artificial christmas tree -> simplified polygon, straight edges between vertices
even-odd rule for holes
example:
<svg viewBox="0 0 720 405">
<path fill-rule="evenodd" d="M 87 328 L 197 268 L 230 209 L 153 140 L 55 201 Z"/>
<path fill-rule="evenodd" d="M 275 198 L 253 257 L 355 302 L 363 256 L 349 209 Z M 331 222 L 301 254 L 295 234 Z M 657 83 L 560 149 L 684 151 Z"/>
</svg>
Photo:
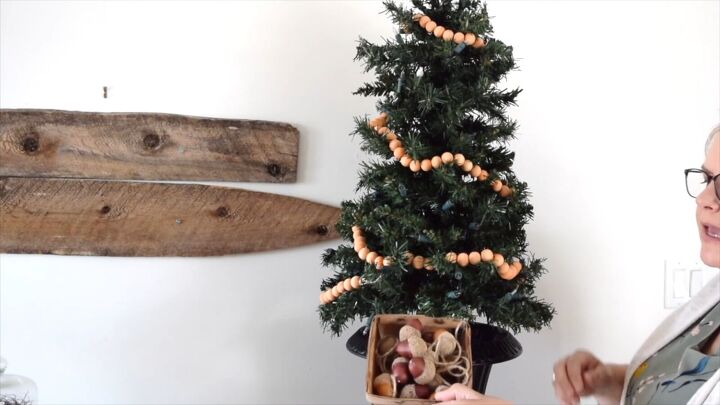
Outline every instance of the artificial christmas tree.
<svg viewBox="0 0 720 405">
<path fill-rule="evenodd" d="M 375 81 L 361 86 L 355 94 L 378 97 L 378 115 L 371 119 L 357 118 L 355 133 L 362 138 L 362 149 L 380 158 L 362 164 L 357 200 L 342 203 L 342 214 L 336 228 L 349 243 L 324 252 L 323 264 L 335 269 L 334 275 L 322 281 L 320 316 L 323 325 L 337 336 L 353 319 L 371 319 L 375 314 L 408 313 L 473 320 L 480 316 L 490 324 L 513 330 L 538 330 L 548 325 L 554 313 L 553 307 L 534 296 L 534 285 L 544 271 L 542 261 L 528 252 L 524 227 L 533 216 L 527 185 L 516 177 L 511 167 L 515 156 L 505 145 L 514 136 L 517 126 L 505 109 L 514 104 L 520 89 L 504 90 L 500 83 L 515 66 L 511 47 L 493 38 L 486 6 L 477 0 L 412 0 L 413 10 L 390 1 L 383 4 L 399 31 L 395 38 L 377 46 L 361 38 L 356 57 L 377 75 Z"/>
</svg>

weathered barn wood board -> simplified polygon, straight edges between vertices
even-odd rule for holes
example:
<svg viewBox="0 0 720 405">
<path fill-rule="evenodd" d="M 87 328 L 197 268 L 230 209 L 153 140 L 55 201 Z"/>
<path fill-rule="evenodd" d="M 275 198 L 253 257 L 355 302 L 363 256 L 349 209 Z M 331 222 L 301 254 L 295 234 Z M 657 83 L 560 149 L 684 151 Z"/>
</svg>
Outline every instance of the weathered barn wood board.
<svg viewBox="0 0 720 405">
<path fill-rule="evenodd" d="M 189 184 L 168 184 L 65 179 L 20 178 L 0 178 L 0 253 L 39 253 L 75 255 L 134 256 L 209 256 L 260 251 L 298 246 L 338 238 L 335 227 L 341 211 L 337 208 L 296 198 L 231 188 Z"/>
<path fill-rule="evenodd" d="M 135 113 L 99 113 L 46 110 L 0 109 L 0 176 L 35 177 L 92 178 L 127 180 L 199 180 L 265 182 L 294 182 L 296 178 L 298 149 L 298 130 L 289 124 L 263 121 L 217 119 L 165 114 Z"/>
</svg>

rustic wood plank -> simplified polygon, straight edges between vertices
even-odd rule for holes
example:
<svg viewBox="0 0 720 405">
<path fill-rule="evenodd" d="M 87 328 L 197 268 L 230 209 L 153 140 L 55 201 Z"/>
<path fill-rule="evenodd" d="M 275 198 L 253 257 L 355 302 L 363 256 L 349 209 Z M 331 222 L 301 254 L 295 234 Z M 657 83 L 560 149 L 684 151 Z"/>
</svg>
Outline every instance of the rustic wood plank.
<svg viewBox="0 0 720 405">
<path fill-rule="evenodd" d="M 199 180 L 265 182 L 292 182 L 296 181 L 299 131 L 289 124 L 263 121 L 219 119 L 166 114 L 136 113 L 100 113 L 47 110 L 0 109 L 0 176 L 37 177 L 94 178 L 129 180 Z"/>
<path fill-rule="evenodd" d="M 0 178 L 0 253 L 37 253 L 71 255 L 134 256 L 209 256 L 261 251 L 298 246 L 338 238 L 335 227 L 341 211 L 337 208 L 296 198 L 231 188 L 189 184 L 168 184 L 67 179 L 19 178 Z"/>
</svg>

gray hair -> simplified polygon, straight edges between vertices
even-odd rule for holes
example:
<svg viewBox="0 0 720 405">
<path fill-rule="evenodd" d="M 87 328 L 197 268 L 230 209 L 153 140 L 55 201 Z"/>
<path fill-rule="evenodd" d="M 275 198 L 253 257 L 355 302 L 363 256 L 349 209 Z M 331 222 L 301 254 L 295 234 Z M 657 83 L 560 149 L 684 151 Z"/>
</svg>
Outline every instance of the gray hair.
<svg viewBox="0 0 720 405">
<path fill-rule="evenodd" d="M 706 142 L 705 149 L 705 151 L 706 155 L 709 151 L 710 146 L 712 141 L 715 136 L 716 135 L 720 133 L 720 124 L 718 124 L 710 133 Z"/>
</svg>

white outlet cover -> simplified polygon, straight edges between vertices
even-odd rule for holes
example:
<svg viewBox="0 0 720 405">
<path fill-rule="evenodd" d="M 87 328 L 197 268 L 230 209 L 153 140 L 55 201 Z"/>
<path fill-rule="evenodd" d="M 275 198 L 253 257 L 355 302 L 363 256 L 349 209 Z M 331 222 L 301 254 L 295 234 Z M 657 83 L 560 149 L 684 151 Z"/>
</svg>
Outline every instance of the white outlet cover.
<svg viewBox="0 0 720 405">
<path fill-rule="evenodd" d="M 719 269 L 709 267 L 700 262 L 690 262 L 678 260 L 665 260 L 665 269 L 664 273 L 665 281 L 664 307 L 668 309 L 676 308 L 687 302 L 702 289 L 703 286 L 719 273 Z"/>
</svg>

